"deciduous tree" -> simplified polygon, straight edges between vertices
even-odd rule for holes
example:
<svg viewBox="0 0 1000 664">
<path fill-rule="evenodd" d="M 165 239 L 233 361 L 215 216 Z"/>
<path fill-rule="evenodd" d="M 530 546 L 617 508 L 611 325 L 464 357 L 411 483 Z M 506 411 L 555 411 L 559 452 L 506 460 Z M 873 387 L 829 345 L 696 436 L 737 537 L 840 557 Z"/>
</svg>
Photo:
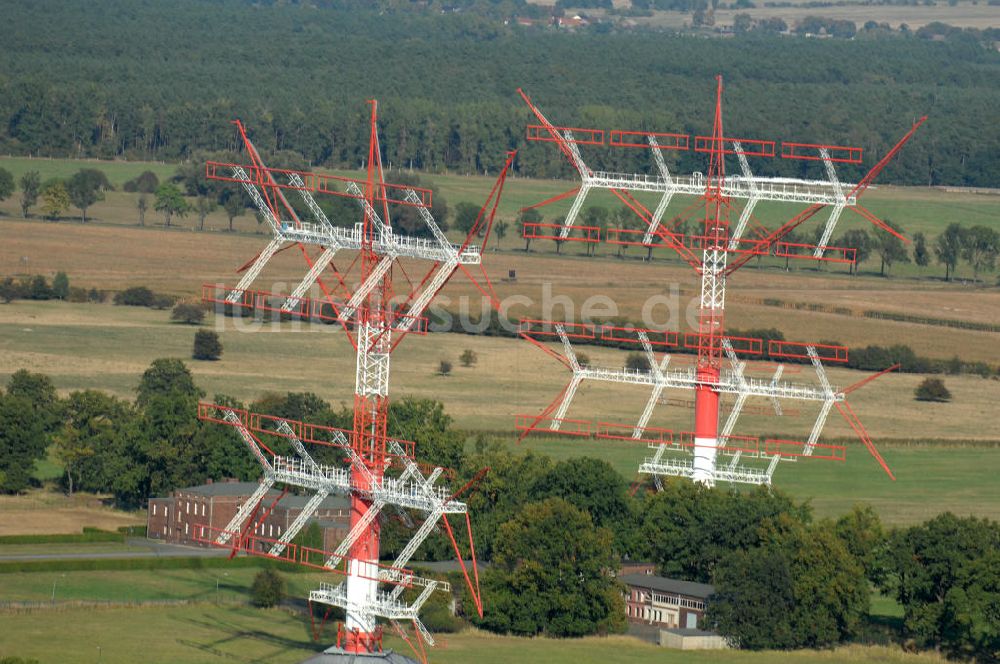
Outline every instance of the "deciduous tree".
<svg viewBox="0 0 1000 664">
<path fill-rule="evenodd" d="M 21 197 L 20 204 L 23 218 L 27 218 L 30 210 L 37 202 L 41 188 L 41 179 L 38 171 L 32 170 L 26 172 L 21 178 L 19 182 L 21 193 Z"/>
<path fill-rule="evenodd" d="M 491 599 L 491 608 L 482 620 L 473 620 L 490 631 L 528 635 L 543 633 L 553 636 L 569 637 L 623 630 L 626 624 L 622 592 L 614 577 L 618 562 L 612 551 L 612 534 L 607 528 L 595 527 L 589 515 L 562 499 L 552 498 L 525 505 L 515 518 L 501 526 L 493 559 L 494 567 L 484 575 L 484 591 Z"/>
<path fill-rule="evenodd" d="M 15 183 L 14 178 L 10 171 L 0 167 L 0 201 L 6 200 L 8 198 L 14 193 L 15 187 Z"/>
<path fill-rule="evenodd" d="M 517 218 L 516 226 L 519 233 L 524 237 L 526 233 L 525 225 L 541 223 L 544 218 L 536 208 L 528 208 L 521 211 Z M 531 237 L 525 237 L 525 252 L 530 251 Z M 530 228 L 527 231 L 527 235 L 534 235 L 534 229 Z"/>
<path fill-rule="evenodd" d="M 53 296 L 58 299 L 63 300 L 67 299 L 69 292 L 69 280 L 67 274 L 59 270 L 53 279 L 51 291 Z"/>
<path fill-rule="evenodd" d="M 880 259 L 880 275 L 885 276 L 895 262 L 905 263 L 910 261 L 908 252 L 900 239 L 894 235 L 881 229 L 873 229 L 871 233 L 871 246 Z M 896 230 L 901 230 L 887 219 L 886 223 Z"/>
<path fill-rule="evenodd" d="M 65 184 L 60 181 L 53 181 L 45 185 L 41 190 L 42 204 L 42 210 L 46 218 L 55 221 L 70 207 L 70 198 Z"/>
<path fill-rule="evenodd" d="M 227 197 L 223 205 L 228 221 L 228 231 L 233 232 L 233 222 L 235 217 L 242 216 L 246 210 L 246 205 L 242 195 L 237 193 Z"/>
<path fill-rule="evenodd" d="M 27 398 L 8 393 L 0 395 L 0 492 L 13 493 L 22 491 L 29 486 L 35 462 L 45 456 L 46 438 L 43 423 L 35 417 L 32 405 Z"/>
<path fill-rule="evenodd" d="M 1000 234 L 991 228 L 981 225 L 976 225 L 963 233 L 961 254 L 963 259 L 968 262 L 974 273 L 974 280 L 978 280 L 978 276 L 981 271 L 994 269 L 997 256 L 1000 251 Z"/>
<path fill-rule="evenodd" d="M 194 207 L 194 210 L 198 217 L 199 221 L 199 230 L 204 230 L 205 217 L 216 210 L 218 206 L 214 200 L 205 195 L 199 195 L 196 200 Z"/>
<path fill-rule="evenodd" d="M 67 184 L 67 189 L 71 203 L 81 211 L 81 219 L 85 224 L 87 220 L 87 209 L 95 203 L 104 199 L 102 189 L 111 187 L 106 176 L 101 170 L 85 168 L 80 170 L 71 177 Z"/>
<path fill-rule="evenodd" d="M 456 228 L 467 234 L 473 227 L 476 221 L 480 211 L 480 207 L 474 204 L 462 201 L 455 206 L 455 224 Z"/>
<path fill-rule="evenodd" d="M 960 648 L 964 640 L 962 636 L 964 629 L 977 621 L 973 616 L 980 607 L 989 606 L 976 600 L 984 581 L 991 583 L 978 575 L 986 560 L 993 561 L 1000 546 L 1000 523 L 972 517 L 962 518 L 949 512 L 940 515 L 922 524 L 895 533 L 891 539 L 885 562 L 887 573 L 880 587 L 884 593 L 893 595 L 904 608 L 904 630 L 922 647 L 947 644 L 951 648 Z"/>
<path fill-rule="evenodd" d="M 946 267 L 945 279 L 949 281 L 958 263 L 963 246 L 964 230 L 958 223 L 950 223 L 941 234 L 936 237 L 934 245 L 934 252 L 939 263 Z"/>
<path fill-rule="evenodd" d="M 144 226 L 144 220 L 145 214 L 148 209 L 148 200 L 146 194 L 141 194 L 136 201 L 136 206 L 138 214 L 138 226 Z"/>
<path fill-rule="evenodd" d="M 930 264 L 930 251 L 927 245 L 925 234 L 921 232 L 916 232 L 913 237 L 913 262 L 918 266 L 922 268 Z"/>
<path fill-rule="evenodd" d="M 157 188 L 155 196 L 154 208 L 164 214 L 164 223 L 165 227 L 169 227 L 174 214 L 182 217 L 186 215 L 189 207 L 180 190 L 177 186 L 172 183 L 166 183 L 161 185 Z"/>
<path fill-rule="evenodd" d="M 746 549 L 735 547 L 721 559 L 714 575 L 715 592 L 708 605 L 706 621 L 739 647 L 749 649 L 780 649 L 825 647 L 842 642 L 857 634 L 869 606 L 869 591 L 863 568 L 845 547 L 844 543 L 826 526 L 811 527 L 784 515 L 775 522 L 763 524 L 760 545 Z"/>
</svg>

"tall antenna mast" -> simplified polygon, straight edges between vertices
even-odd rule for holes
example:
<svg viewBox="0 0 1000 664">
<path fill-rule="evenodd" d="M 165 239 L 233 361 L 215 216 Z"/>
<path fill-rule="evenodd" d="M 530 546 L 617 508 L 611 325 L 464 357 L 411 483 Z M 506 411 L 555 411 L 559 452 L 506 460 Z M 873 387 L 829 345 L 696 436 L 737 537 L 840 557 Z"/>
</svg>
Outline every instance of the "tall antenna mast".
<svg viewBox="0 0 1000 664">
<path fill-rule="evenodd" d="M 388 430 L 390 355 L 408 333 L 427 333 L 426 307 L 459 269 L 484 293 L 494 293 L 482 265 L 482 249 L 473 240 L 487 242 L 514 153 L 510 153 L 472 229 L 461 245 L 449 242 L 430 212 L 432 194 L 429 190 L 384 182 L 375 101 L 371 99 L 369 145 L 365 180 L 266 167 L 241 123 L 236 123 L 252 164 L 206 163 L 207 178 L 242 184 L 274 234 L 268 245 L 240 270 L 244 273 L 237 288 L 204 285 L 203 300 L 236 312 L 272 312 L 340 325 L 356 352 L 353 427 L 346 430 L 298 422 L 211 403 L 199 404 L 199 418 L 233 426 L 262 466 L 263 477 L 257 490 L 224 530 L 202 526 L 198 539 L 217 546 L 319 568 L 344 576 L 339 584 L 324 584 L 310 594 L 310 602 L 344 609 L 347 619 L 328 655 L 350 661 L 358 654 L 383 656 L 381 619 L 388 622 L 425 662 L 424 643 L 435 642 L 418 617 L 420 608 L 434 590 L 449 590 L 446 582 L 419 578 L 405 567 L 421 543 L 440 523 L 451 541 L 477 611 L 482 615 L 477 566 L 467 505 L 456 499 L 473 484 L 454 492 L 436 483 L 448 470 L 424 467 L 415 460 L 414 443 L 394 438 Z M 329 494 L 346 495 L 350 502 L 350 532 L 333 552 L 297 546 L 291 541 Z M 302 489 L 314 493 L 300 517 L 276 540 L 257 536 L 255 528 L 269 512 L 267 497 L 275 485 Z M 249 289 L 273 256 L 297 245 L 309 270 L 290 295 Z M 407 521 L 412 510 L 424 514 L 424 521 L 390 566 L 379 563 L 381 512 L 392 507 Z M 356 199 L 361 209 L 361 221 L 350 227 L 333 225 L 313 198 L 314 192 Z M 391 226 L 390 204 L 415 207 L 426 227 L 430 239 L 397 234 Z M 397 292 L 393 271 L 400 259 L 432 263 L 422 280 L 412 282 L 407 276 Z M 346 455 L 346 466 L 321 464 L 309 447 L 332 447 Z M 468 541 L 466 553 L 459 545 L 448 515 L 464 515 Z M 304 222 L 285 196 L 285 191 L 296 191 L 314 219 Z M 348 270 L 338 271 L 333 258 L 344 251 L 355 254 Z M 403 601 L 403 590 L 416 587 L 422 590 L 410 604 Z M 314 284 L 320 286 L 321 298 L 306 296 Z M 411 639 L 401 622 L 413 623 L 414 631 Z M 471 266 L 479 266 L 481 276 L 473 276 Z"/>
<path fill-rule="evenodd" d="M 656 452 L 642 463 L 639 472 L 651 475 L 659 486 L 661 476 L 682 476 L 710 486 L 718 481 L 769 485 L 779 461 L 808 457 L 843 461 L 846 447 L 818 442 L 828 415 L 835 407 L 890 478 L 891 473 L 845 396 L 870 379 L 840 391 L 829 384 L 823 362 L 847 362 L 848 348 L 827 344 L 788 342 L 726 335 L 724 322 L 726 281 L 729 275 L 759 255 L 854 264 L 855 249 L 827 245 L 843 209 L 851 209 L 881 230 L 903 236 L 858 203 L 858 199 L 925 121 L 922 117 L 857 185 L 843 184 L 836 175 L 836 163 L 860 164 L 862 148 L 790 142 L 782 142 L 780 158 L 822 161 L 827 180 L 755 177 L 748 157 L 776 157 L 775 142 L 726 137 L 723 124 L 721 75 L 717 77 L 712 134 L 694 137 L 694 151 L 709 154 L 708 175 L 680 176 L 669 172 L 662 150 L 689 151 L 692 137 L 682 134 L 554 127 L 522 90 L 518 91 L 540 124 L 527 125 L 527 140 L 555 143 L 582 179 L 580 186 L 529 207 L 540 207 L 574 196 L 570 211 L 561 225 L 524 223 L 523 237 L 600 242 L 601 229 L 574 224 L 585 198 L 594 188 L 607 189 L 647 225 L 645 230 L 609 230 L 603 239 L 612 244 L 671 248 L 701 276 L 697 331 L 693 333 L 582 323 L 523 320 L 518 333 L 572 370 L 570 382 L 540 414 L 516 416 L 521 438 L 531 433 L 564 434 L 645 443 Z M 577 390 L 584 380 L 650 386 L 651 395 L 635 426 L 565 417 Z M 806 441 L 794 441 L 733 434 L 740 414 L 749 398 L 767 399 L 777 416 L 783 415 L 782 399 L 819 403 L 819 413 Z M 605 146 L 650 149 L 657 175 L 612 173 L 591 169 L 582 158 L 581 146 Z M 572 343 L 594 341 L 619 347 L 640 346 L 649 362 L 649 371 L 581 366 Z M 665 389 L 693 390 L 694 431 L 675 431 L 648 425 Z M 749 365 L 742 357 L 811 363 L 816 373 L 815 386 L 783 381 L 784 364 L 778 364 L 770 381 L 748 377 Z M 772 232 L 754 220 L 753 211 L 759 201 L 805 204 L 806 208 Z M 785 240 L 789 233 L 828 207 L 832 208 L 815 245 Z M 662 221 L 674 195 L 699 196 L 699 202 L 668 222 Z M 668 369 L 671 349 L 682 349 L 698 355 L 694 369 Z M 700 232 L 693 235 L 678 230 L 697 208 L 704 210 Z M 652 212 L 636 199 L 632 192 L 660 193 L 660 201 Z M 733 404 L 720 431 L 720 396 L 731 396 Z M 726 176 L 725 155 L 737 156 L 741 174 Z M 744 200 L 735 228 L 728 222 L 734 199 Z M 560 340 L 562 353 L 544 342 Z M 730 457 L 720 464 L 719 455 Z"/>
</svg>

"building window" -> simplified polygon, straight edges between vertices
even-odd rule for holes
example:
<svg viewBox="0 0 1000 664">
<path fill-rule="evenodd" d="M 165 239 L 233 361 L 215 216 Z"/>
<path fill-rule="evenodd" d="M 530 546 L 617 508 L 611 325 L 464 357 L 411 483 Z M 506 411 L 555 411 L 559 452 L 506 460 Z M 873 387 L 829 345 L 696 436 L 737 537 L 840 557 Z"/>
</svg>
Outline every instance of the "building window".
<svg viewBox="0 0 1000 664">
<path fill-rule="evenodd" d="M 205 503 L 202 503 L 202 516 L 206 516 L 206 507 Z"/>
<path fill-rule="evenodd" d="M 189 531 L 189 524 L 187 523 L 185 523 L 185 536 L 187 536 Z"/>
<path fill-rule="evenodd" d="M 152 514 L 155 516 L 157 512 L 157 507 L 155 503 L 153 503 L 152 508 Z"/>
<path fill-rule="evenodd" d="M 186 509 L 186 513 L 189 514 L 190 514 L 190 501 L 188 501 L 185 503 Z"/>
</svg>

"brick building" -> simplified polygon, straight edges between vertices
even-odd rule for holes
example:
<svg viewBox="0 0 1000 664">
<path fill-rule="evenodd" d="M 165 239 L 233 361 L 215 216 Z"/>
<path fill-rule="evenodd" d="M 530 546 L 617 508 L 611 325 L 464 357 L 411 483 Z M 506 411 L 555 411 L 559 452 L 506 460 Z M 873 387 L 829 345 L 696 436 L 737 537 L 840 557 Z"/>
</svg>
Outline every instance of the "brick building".
<svg viewBox="0 0 1000 664">
<path fill-rule="evenodd" d="M 148 503 L 147 537 L 178 544 L 204 545 L 197 541 L 198 527 L 203 525 L 219 530 L 225 529 L 239 509 L 258 487 L 256 483 L 231 481 L 211 482 L 203 485 L 178 489 L 167 497 L 151 498 Z M 323 532 L 323 550 L 333 550 L 348 532 L 350 515 L 349 501 L 345 497 L 331 495 L 321 503 L 311 520 L 318 522 Z M 254 531 L 260 537 L 278 539 L 302 511 L 309 497 L 286 495 Z M 263 500 L 260 515 L 281 494 L 273 489 Z"/>
<path fill-rule="evenodd" d="M 679 628 L 693 630 L 701 628 L 707 599 L 714 593 L 714 587 L 706 584 L 677 580 L 649 574 L 624 574 L 618 578 L 627 586 L 626 603 L 626 612 L 628 620 L 633 623 L 651 625 L 667 628 Z"/>
</svg>

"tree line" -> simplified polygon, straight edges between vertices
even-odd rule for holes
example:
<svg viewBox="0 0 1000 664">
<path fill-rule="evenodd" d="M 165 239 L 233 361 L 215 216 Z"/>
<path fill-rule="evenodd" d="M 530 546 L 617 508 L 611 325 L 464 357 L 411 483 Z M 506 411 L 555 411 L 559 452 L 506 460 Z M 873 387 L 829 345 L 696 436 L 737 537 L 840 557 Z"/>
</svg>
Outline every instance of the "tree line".
<svg viewBox="0 0 1000 664">
<path fill-rule="evenodd" d="M 706 134 L 715 73 L 727 77 L 727 131 L 737 136 L 862 146 L 873 164 L 921 114 L 933 118 L 885 173 L 886 183 L 995 186 L 1000 170 L 995 156 L 1000 138 L 982 126 L 1000 95 L 1000 53 L 962 40 L 931 41 L 913 36 L 853 41 L 793 39 L 754 33 L 738 40 L 715 40 L 651 32 L 569 34 L 518 29 L 470 12 L 382 14 L 358 7 L 253 6 L 234 0 L 208 3 L 186 0 L 171 4 L 42 0 L 18 5 L 6 13 L 9 38 L 0 59 L 0 150 L 15 154 L 184 160 L 199 150 L 218 151 L 236 147 L 231 119 L 243 118 L 261 151 L 293 154 L 311 165 L 355 168 L 365 160 L 366 99 L 380 99 L 385 163 L 433 171 L 496 172 L 507 149 L 521 148 L 515 170 L 543 178 L 564 175 L 569 167 L 557 150 L 524 142 L 524 127 L 532 118 L 514 91 L 522 85 L 556 124 Z M 597 151 L 591 159 L 594 169 L 655 170 L 644 151 Z M 818 165 L 773 158 L 756 166 L 762 175 L 822 175 Z M 680 171 L 705 170 L 701 155 L 688 152 L 671 159 Z M 844 167 L 844 178 L 861 178 L 861 167 Z"/>
</svg>

